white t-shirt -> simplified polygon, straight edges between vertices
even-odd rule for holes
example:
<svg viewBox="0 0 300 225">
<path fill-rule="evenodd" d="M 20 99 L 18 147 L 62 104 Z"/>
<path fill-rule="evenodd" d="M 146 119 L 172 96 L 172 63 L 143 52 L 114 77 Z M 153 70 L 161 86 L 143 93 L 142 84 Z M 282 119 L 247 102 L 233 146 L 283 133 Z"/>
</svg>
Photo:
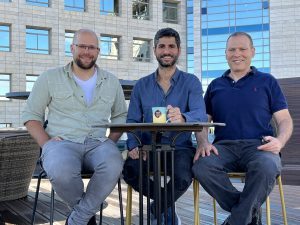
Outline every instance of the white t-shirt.
<svg viewBox="0 0 300 225">
<path fill-rule="evenodd" d="M 97 76 L 97 69 L 95 69 L 95 71 L 93 75 L 90 79 L 86 80 L 82 80 L 79 78 L 74 74 L 73 75 L 74 78 L 76 83 L 80 86 L 84 93 L 84 99 L 87 105 L 90 106 L 92 102 L 93 98 L 93 94 L 96 86 Z"/>
</svg>

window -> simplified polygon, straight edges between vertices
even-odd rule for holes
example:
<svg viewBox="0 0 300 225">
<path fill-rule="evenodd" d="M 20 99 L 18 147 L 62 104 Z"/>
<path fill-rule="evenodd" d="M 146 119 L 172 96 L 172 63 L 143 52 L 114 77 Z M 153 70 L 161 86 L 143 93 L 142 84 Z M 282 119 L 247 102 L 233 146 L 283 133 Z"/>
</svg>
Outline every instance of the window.
<svg viewBox="0 0 300 225">
<path fill-rule="evenodd" d="M 28 4 L 38 6 L 49 7 L 49 1 L 47 0 L 26 0 L 26 1 Z"/>
<path fill-rule="evenodd" d="M 1 25 L 0 23 L 0 51 L 10 51 L 10 26 L 8 25 Z"/>
<path fill-rule="evenodd" d="M 150 41 L 146 40 L 137 39 L 133 39 L 133 57 L 134 61 L 139 61 L 150 62 Z"/>
<path fill-rule="evenodd" d="M 149 0 L 133 0 L 132 3 L 132 14 L 133 18 L 138 19 L 145 20 L 149 20 Z"/>
<path fill-rule="evenodd" d="M 75 11 L 84 12 L 85 10 L 85 0 L 65 0 L 64 2 L 64 6 L 65 10 L 70 11 Z"/>
<path fill-rule="evenodd" d="M 178 7 L 177 3 L 164 2 L 163 5 L 163 21 L 169 23 L 178 23 L 178 16 L 177 14 L 178 12 L 177 5 Z"/>
<path fill-rule="evenodd" d="M 70 48 L 71 43 L 72 45 L 74 34 L 76 33 L 73 31 L 66 31 L 65 34 L 65 55 L 68 56 L 72 56 L 71 50 Z"/>
<path fill-rule="evenodd" d="M 38 77 L 38 75 L 28 74 L 26 76 L 26 91 L 32 91 L 33 86 Z"/>
<path fill-rule="evenodd" d="M 12 123 L 0 123 L 0 128 L 7 128 L 12 127 Z"/>
<path fill-rule="evenodd" d="M 100 45 L 101 53 L 101 58 L 110 59 L 119 59 L 119 37 L 110 36 L 106 35 L 101 35 L 101 47 Z"/>
<path fill-rule="evenodd" d="M 118 15 L 119 13 L 119 0 L 100 0 L 100 14 L 105 15 Z"/>
<path fill-rule="evenodd" d="M 0 2 L 11 2 L 11 0 L 0 0 Z"/>
<path fill-rule="evenodd" d="M 45 54 L 50 54 L 49 37 L 49 30 L 45 29 L 27 28 L 26 29 L 26 52 L 30 53 Z"/>
<path fill-rule="evenodd" d="M 5 97 L 5 94 L 9 92 L 10 92 L 10 86 L 11 88 L 10 82 L 11 84 L 11 79 L 9 74 L 1 74 L 0 72 L 0 100 L 4 100 L 5 101 L 9 100 L 9 99 Z"/>
</svg>

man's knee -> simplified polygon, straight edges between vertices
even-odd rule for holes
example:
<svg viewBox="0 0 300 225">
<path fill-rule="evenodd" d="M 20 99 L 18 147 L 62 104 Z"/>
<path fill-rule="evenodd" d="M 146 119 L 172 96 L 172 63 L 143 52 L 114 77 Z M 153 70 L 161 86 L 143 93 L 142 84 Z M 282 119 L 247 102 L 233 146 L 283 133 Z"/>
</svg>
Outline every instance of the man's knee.
<svg viewBox="0 0 300 225">
<path fill-rule="evenodd" d="M 203 158 L 199 158 L 194 164 L 192 168 L 192 172 L 195 178 L 199 181 L 203 181 L 207 178 L 208 172 L 213 166 L 214 165 L 212 161 L 208 158 L 210 157 L 205 157 Z"/>
<path fill-rule="evenodd" d="M 125 162 L 122 173 L 123 175 L 123 179 L 124 179 L 126 183 L 135 188 L 138 184 L 139 172 L 139 160 L 127 159 Z"/>
<path fill-rule="evenodd" d="M 255 161 L 254 162 L 251 166 L 253 168 L 257 171 L 259 175 L 268 179 L 274 179 L 280 174 L 281 170 L 281 162 L 279 156 L 275 155 L 272 153 L 271 153 Z"/>
</svg>

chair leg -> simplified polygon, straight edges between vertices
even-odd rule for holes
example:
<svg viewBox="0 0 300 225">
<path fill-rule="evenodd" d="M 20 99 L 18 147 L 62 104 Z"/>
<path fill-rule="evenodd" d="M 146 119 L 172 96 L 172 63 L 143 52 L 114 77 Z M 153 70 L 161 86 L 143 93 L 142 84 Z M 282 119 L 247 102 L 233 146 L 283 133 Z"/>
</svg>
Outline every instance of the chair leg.
<svg viewBox="0 0 300 225">
<path fill-rule="evenodd" d="M 279 188 L 280 195 L 281 201 L 282 213 L 284 225 L 288 225 L 286 211 L 284 196 L 283 192 L 283 188 L 282 183 L 281 176 L 278 176 L 277 179 L 278 184 Z"/>
<path fill-rule="evenodd" d="M 54 217 L 54 205 L 55 197 L 55 193 L 53 188 L 51 188 L 51 196 L 50 211 L 50 225 L 53 225 Z"/>
<path fill-rule="evenodd" d="M 214 225 L 215 225 L 219 224 L 217 222 L 217 210 L 216 201 L 213 197 L 213 202 L 214 216 Z"/>
<path fill-rule="evenodd" d="M 198 181 L 194 179 L 193 182 L 194 201 L 194 225 L 200 225 L 200 221 L 199 208 L 199 183 Z"/>
<path fill-rule="evenodd" d="M 100 208 L 100 214 L 99 225 L 102 225 L 103 209 L 103 203 L 101 203 Z"/>
<path fill-rule="evenodd" d="M 271 225 L 271 221 L 270 208 L 270 200 L 269 195 L 266 200 L 266 219 L 267 225 Z"/>
<path fill-rule="evenodd" d="M 118 182 L 118 187 L 119 203 L 120 213 L 121 221 L 121 225 L 124 225 L 124 220 L 123 209 L 122 194 L 121 184 L 121 180 L 119 177 Z"/>
<path fill-rule="evenodd" d="M 42 177 L 43 176 L 45 175 L 45 171 L 43 171 L 45 170 L 41 171 L 38 177 L 37 183 L 37 187 L 36 190 L 34 203 L 32 216 L 31 221 L 31 225 L 34 225 L 35 221 L 35 216 L 37 205 L 39 193 L 40 185 Z"/>
<path fill-rule="evenodd" d="M 132 211 L 132 187 L 129 185 L 128 184 L 127 191 L 127 197 L 126 212 L 126 225 L 131 225 L 131 221 L 132 217 L 131 219 Z"/>
</svg>

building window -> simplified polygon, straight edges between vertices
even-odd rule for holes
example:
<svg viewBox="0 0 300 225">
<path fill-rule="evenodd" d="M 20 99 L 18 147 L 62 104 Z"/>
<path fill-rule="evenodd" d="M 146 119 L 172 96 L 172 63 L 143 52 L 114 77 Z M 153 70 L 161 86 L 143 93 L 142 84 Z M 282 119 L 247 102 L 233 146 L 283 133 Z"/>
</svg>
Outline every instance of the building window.
<svg viewBox="0 0 300 225">
<path fill-rule="evenodd" d="M 101 58 L 110 59 L 119 59 L 119 37 L 105 35 L 101 35 L 101 47 L 100 45 L 101 53 Z"/>
<path fill-rule="evenodd" d="M 150 62 L 150 41 L 146 40 L 137 39 L 133 39 L 133 60 L 135 61 L 139 61 Z"/>
<path fill-rule="evenodd" d="M 26 0 L 26 4 L 27 2 L 28 4 L 38 6 L 49 7 L 49 1 L 47 0 Z"/>
<path fill-rule="evenodd" d="M 10 92 L 11 84 L 11 75 L 7 74 L 1 74 L 0 72 L 0 100 L 5 101 L 9 100 L 9 99 L 5 97 L 5 94 L 9 92 Z"/>
<path fill-rule="evenodd" d="M 133 18 L 138 19 L 145 20 L 149 20 L 149 0 L 133 0 L 132 3 L 132 14 Z"/>
<path fill-rule="evenodd" d="M 119 13 L 119 0 L 100 0 L 100 14 L 103 15 L 118 15 Z"/>
<path fill-rule="evenodd" d="M 65 0 L 64 2 L 64 6 L 65 10 L 70 11 L 75 11 L 84 12 L 85 10 L 85 0 Z"/>
<path fill-rule="evenodd" d="M 0 128 L 7 128 L 12 127 L 12 123 L 0 123 Z"/>
<path fill-rule="evenodd" d="M 0 2 L 11 2 L 11 0 L 1 0 Z"/>
<path fill-rule="evenodd" d="M 172 23 L 178 23 L 178 5 L 177 3 L 163 2 L 163 22 Z"/>
<path fill-rule="evenodd" d="M 8 25 L 1 25 L 0 23 L 0 51 L 10 51 L 10 26 Z"/>
<path fill-rule="evenodd" d="M 71 48 L 70 47 L 73 41 L 74 36 L 75 32 L 73 31 L 66 31 L 65 34 L 65 55 L 68 56 L 72 56 Z"/>
<path fill-rule="evenodd" d="M 33 86 L 38 77 L 38 75 L 28 74 L 26 76 L 26 91 L 30 91 L 28 92 L 32 91 Z"/>
<path fill-rule="evenodd" d="M 28 28 L 26 28 L 26 52 L 30 53 L 45 54 L 50 54 L 49 37 L 49 35 L 50 31 L 46 29 Z"/>
</svg>

